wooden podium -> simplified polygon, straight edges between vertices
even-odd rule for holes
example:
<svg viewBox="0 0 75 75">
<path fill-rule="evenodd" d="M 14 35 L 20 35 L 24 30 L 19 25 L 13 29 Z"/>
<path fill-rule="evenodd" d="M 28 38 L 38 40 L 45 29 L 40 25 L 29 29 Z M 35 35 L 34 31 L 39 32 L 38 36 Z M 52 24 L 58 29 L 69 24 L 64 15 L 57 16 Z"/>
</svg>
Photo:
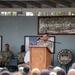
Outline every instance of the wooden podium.
<svg viewBox="0 0 75 75">
<path fill-rule="evenodd" d="M 51 53 L 49 49 L 45 46 L 31 46 L 30 49 L 30 65 L 31 69 L 36 68 L 38 68 L 40 70 L 46 69 L 50 64 L 51 66 Z"/>
</svg>

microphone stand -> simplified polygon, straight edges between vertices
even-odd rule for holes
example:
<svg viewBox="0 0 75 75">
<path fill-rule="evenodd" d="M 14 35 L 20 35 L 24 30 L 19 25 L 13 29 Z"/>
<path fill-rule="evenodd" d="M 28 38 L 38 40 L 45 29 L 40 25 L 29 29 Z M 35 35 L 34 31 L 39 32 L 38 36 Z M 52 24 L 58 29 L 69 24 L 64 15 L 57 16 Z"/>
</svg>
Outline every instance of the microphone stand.
<svg viewBox="0 0 75 75">
<path fill-rule="evenodd" d="M 54 43 L 58 44 L 62 44 L 60 42 L 56 42 L 52 41 L 49 40 L 49 42 L 56 44 Z M 54 65 L 54 52 L 53 54 L 53 67 Z"/>
<path fill-rule="evenodd" d="M 52 41 L 49 40 L 49 42 L 60 44 L 62 44 L 60 42 L 56 42 Z"/>
</svg>

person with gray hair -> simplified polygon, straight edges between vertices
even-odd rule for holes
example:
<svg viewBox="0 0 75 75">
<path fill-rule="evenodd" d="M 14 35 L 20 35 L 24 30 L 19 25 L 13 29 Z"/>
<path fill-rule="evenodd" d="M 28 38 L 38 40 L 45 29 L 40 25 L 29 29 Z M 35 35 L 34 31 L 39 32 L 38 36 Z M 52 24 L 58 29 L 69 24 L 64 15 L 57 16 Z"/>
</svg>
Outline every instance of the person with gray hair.
<svg viewBox="0 0 75 75">
<path fill-rule="evenodd" d="M 54 68 L 53 66 L 49 65 L 47 68 L 47 69 L 49 72 L 53 72 Z"/>
<path fill-rule="evenodd" d="M 11 74 L 5 66 L 1 71 L 1 74 L 0 75 L 11 75 Z"/>
<path fill-rule="evenodd" d="M 75 69 L 75 61 L 69 69 L 70 70 L 71 69 Z"/>
<path fill-rule="evenodd" d="M 67 75 L 75 75 L 75 69 L 71 69 L 69 70 Z"/>
<path fill-rule="evenodd" d="M 54 72 L 50 72 L 50 74 L 48 75 L 56 75 L 58 74 Z"/>
<path fill-rule="evenodd" d="M 58 66 L 54 67 L 54 72 L 58 73 L 56 72 L 60 70 L 63 69 Z"/>
</svg>

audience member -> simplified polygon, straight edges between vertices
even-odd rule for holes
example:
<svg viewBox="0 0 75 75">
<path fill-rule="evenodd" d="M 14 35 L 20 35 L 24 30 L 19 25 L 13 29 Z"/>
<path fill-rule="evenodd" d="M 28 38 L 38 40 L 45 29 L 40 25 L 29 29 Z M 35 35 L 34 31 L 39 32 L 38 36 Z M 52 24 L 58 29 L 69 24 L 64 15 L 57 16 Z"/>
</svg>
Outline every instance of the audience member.
<svg viewBox="0 0 75 75">
<path fill-rule="evenodd" d="M 49 75 L 49 74 L 48 70 L 42 70 L 40 74 L 41 75 Z"/>
<path fill-rule="evenodd" d="M 57 65 L 54 69 L 54 72 L 58 73 L 56 72 L 62 69 L 58 66 Z"/>
<path fill-rule="evenodd" d="M 8 68 L 4 67 L 1 71 L 1 72 L 6 71 L 8 71 Z"/>
<path fill-rule="evenodd" d="M 50 74 L 48 75 L 56 75 L 58 74 L 54 72 L 50 72 Z M 61 75 L 61 74 L 60 73 L 60 75 Z"/>
<path fill-rule="evenodd" d="M 68 69 L 75 69 L 75 63 L 73 63 L 71 67 Z"/>
<path fill-rule="evenodd" d="M 66 75 L 66 72 L 62 69 L 57 71 L 57 75 Z"/>
<path fill-rule="evenodd" d="M 18 68 L 19 72 L 23 72 L 23 68 L 25 67 L 20 67 Z"/>
<path fill-rule="evenodd" d="M 27 74 L 25 75 L 30 75 L 31 71 L 29 65 L 27 65 L 23 68 L 23 72 Z"/>
<path fill-rule="evenodd" d="M 0 75 L 11 75 L 11 74 L 5 66 L 1 71 L 1 74 Z"/>
<path fill-rule="evenodd" d="M 71 69 L 69 70 L 67 75 L 75 75 L 75 69 Z"/>
<path fill-rule="evenodd" d="M 47 69 L 49 72 L 53 72 L 54 68 L 53 66 L 49 65 L 47 68 Z"/>
<path fill-rule="evenodd" d="M 32 75 L 40 75 L 40 70 L 38 68 L 34 68 L 32 71 Z"/>
</svg>

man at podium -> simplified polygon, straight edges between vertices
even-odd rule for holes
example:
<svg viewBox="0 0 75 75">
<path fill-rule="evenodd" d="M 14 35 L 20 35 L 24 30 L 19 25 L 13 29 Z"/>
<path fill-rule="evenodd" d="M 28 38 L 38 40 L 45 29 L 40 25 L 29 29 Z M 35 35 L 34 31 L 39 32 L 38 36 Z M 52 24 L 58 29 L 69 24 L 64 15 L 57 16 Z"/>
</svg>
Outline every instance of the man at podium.
<svg viewBox="0 0 75 75">
<path fill-rule="evenodd" d="M 43 37 L 41 38 L 37 44 L 37 45 L 42 46 L 48 46 L 46 47 L 50 50 L 52 47 L 52 42 L 50 42 L 49 37 L 47 33 L 44 33 Z"/>
</svg>

